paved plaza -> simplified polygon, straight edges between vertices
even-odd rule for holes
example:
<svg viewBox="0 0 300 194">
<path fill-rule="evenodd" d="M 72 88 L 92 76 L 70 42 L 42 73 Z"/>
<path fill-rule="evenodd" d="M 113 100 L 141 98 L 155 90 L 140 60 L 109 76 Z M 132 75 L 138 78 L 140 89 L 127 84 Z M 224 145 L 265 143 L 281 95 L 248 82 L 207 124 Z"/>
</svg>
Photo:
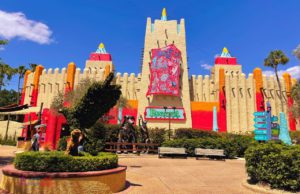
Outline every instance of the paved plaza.
<svg viewBox="0 0 300 194">
<path fill-rule="evenodd" d="M 127 186 L 125 190 L 119 193 L 142 194 L 168 194 L 174 193 L 178 194 L 185 193 L 199 194 L 212 193 L 228 193 L 232 194 L 237 193 L 253 193 L 242 186 L 242 181 L 246 179 L 245 164 L 245 160 L 228 160 L 224 161 L 198 160 L 194 158 L 183 159 L 177 158 L 179 159 L 166 158 L 158 159 L 157 155 L 143 155 L 139 156 L 131 155 L 119 155 L 119 165 L 127 165 Z M 17 150 L 15 147 L 7 146 L 0 146 L 0 165 L 2 166 L 9 163 Z M 1 180 L 2 173 L 0 173 L 0 178 Z"/>
</svg>

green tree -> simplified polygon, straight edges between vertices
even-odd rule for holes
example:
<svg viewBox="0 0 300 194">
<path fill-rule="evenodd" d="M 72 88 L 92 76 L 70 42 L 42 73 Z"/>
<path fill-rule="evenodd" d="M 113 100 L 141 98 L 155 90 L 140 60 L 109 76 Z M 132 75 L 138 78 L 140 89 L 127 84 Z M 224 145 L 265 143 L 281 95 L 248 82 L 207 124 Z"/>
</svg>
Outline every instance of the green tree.
<svg viewBox="0 0 300 194">
<path fill-rule="evenodd" d="M 284 64 L 288 63 L 289 59 L 284 53 L 283 51 L 279 50 L 273 50 L 275 51 L 271 51 L 268 56 L 264 61 L 264 66 L 272 67 L 274 70 L 276 77 L 277 82 L 279 89 L 280 94 L 279 96 L 281 104 L 281 110 L 283 113 L 284 108 L 283 107 L 283 97 L 282 90 L 278 74 L 278 66 L 279 64 L 286 65 Z"/>
<path fill-rule="evenodd" d="M 299 46 L 295 49 L 294 49 L 293 53 L 300 61 L 300 45 L 297 45 Z"/>
<path fill-rule="evenodd" d="M 4 63 L 0 57 L 0 91 L 1 91 L 3 86 L 5 86 L 5 80 L 8 79 L 6 80 L 11 80 L 12 77 L 15 72 L 16 71 L 7 64 L 5 64 L 5 61 Z M 5 45 L 9 42 L 6 40 L 0 40 L 0 47 L 1 45 Z"/>
<path fill-rule="evenodd" d="M 60 106 L 56 106 L 56 110 L 58 108 L 61 110 L 57 110 L 64 115 L 71 129 L 75 129 L 77 128 L 86 133 L 86 129 L 88 129 L 94 125 L 99 118 L 109 111 L 112 107 L 116 105 L 120 97 L 121 93 L 120 86 L 118 85 L 111 84 L 114 76 L 112 72 L 106 79 L 105 81 L 101 82 L 92 82 L 89 87 L 84 86 L 87 88 L 83 93 L 81 97 L 78 97 L 71 102 L 74 103 L 67 107 L 63 107 L 62 104 L 63 104 L 62 100 L 55 100 L 61 104 Z M 77 90 L 76 88 L 75 94 Z"/>
<path fill-rule="evenodd" d="M 17 92 L 13 90 L 9 90 L 3 89 L 5 90 L 0 91 L 0 107 L 12 104 L 14 104 L 16 101 Z"/>
<path fill-rule="evenodd" d="M 15 73 L 16 72 L 14 68 L 10 67 L 9 65 L 4 63 L 5 62 L 0 61 L 0 91 L 2 90 L 2 86 L 3 88 L 6 84 L 5 83 L 6 80 L 11 80 L 12 77 Z"/>
<path fill-rule="evenodd" d="M 17 92 L 18 90 L 17 99 L 17 103 L 19 102 L 20 94 L 20 83 L 22 78 L 23 80 L 26 71 L 27 71 L 26 67 L 22 65 L 20 66 L 17 68 L 16 67 L 16 71 L 19 77 L 18 78 L 18 85 Z"/>
<path fill-rule="evenodd" d="M 38 65 L 34 63 L 30 63 L 29 65 L 30 67 L 30 69 L 33 73 L 35 70 Z"/>
<path fill-rule="evenodd" d="M 0 45 L 5 45 L 9 42 L 7 40 L 0 40 Z"/>
</svg>

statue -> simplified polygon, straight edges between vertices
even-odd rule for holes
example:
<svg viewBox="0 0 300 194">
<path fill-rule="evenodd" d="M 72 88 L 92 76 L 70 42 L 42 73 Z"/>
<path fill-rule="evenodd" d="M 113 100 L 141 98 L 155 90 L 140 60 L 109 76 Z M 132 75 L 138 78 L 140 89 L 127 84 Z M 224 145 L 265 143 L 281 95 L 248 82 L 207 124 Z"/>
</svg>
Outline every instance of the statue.
<svg viewBox="0 0 300 194">
<path fill-rule="evenodd" d="M 136 144 L 135 146 L 136 141 L 136 137 L 135 128 L 133 127 L 134 123 L 134 117 L 129 115 L 125 115 L 127 116 L 124 116 L 123 122 L 120 128 L 118 136 L 118 143 L 127 143 L 133 143 L 133 153 L 136 153 Z M 127 146 L 125 145 L 121 145 L 121 146 L 118 144 L 117 147 L 117 153 L 121 153 L 120 147 L 123 149 L 124 149 L 124 153 L 127 153 Z"/>
<path fill-rule="evenodd" d="M 139 126 L 141 133 L 141 134 L 142 143 L 149 144 L 147 143 L 151 143 L 147 126 L 147 121 L 143 119 L 142 115 L 140 115 L 139 120 Z M 144 146 L 147 148 L 146 152 L 147 154 L 149 150 L 149 146 L 148 145 Z"/>
<path fill-rule="evenodd" d="M 71 140 L 68 142 L 66 152 L 65 150 L 65 154 L 74 156 L 78 156 L 78 147 L 82 138 L 83 138 L 83 133 L 78 129 L 76 129 L 71 132 Z"/>
</svg>

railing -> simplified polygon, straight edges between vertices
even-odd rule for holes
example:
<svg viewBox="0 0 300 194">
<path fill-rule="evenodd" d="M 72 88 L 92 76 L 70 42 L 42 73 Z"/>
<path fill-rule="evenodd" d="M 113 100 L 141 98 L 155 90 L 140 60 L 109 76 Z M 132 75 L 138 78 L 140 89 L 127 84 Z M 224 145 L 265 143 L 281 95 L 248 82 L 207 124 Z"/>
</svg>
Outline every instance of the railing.
<svg viewBox="0 0 300 194">
<path fill-rule="evenodd" d="M 115 142 L 106 142 L 105 151 L 112 152 L 122 151 L 133 152 L 142 152 L 146 151 L 154 153 L 157 153 L 158 151 L 159 144 L 151 143 L 133 143 Z"/>
</svg>

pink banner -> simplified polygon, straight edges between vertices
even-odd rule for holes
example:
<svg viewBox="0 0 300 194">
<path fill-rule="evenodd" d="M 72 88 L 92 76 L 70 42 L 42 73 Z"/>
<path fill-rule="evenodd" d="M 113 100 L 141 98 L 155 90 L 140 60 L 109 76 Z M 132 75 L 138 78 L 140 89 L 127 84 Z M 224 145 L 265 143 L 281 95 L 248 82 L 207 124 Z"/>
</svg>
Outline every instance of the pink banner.
<svg viewBox="0 0 300 194">
<path fill-rule="evenodd" d="M 180 96 L 179 84 L 180 80 L 180 65 L 182 60 L 181 57 L 181 52 L 175 47 L 176 46 L 172 44 L 168 46 L 160 49 L 152 49 L 151 52 L 152 53 L 150 67 L 150 84 L 146 95 L 167 95 Z"/>
</svg>

